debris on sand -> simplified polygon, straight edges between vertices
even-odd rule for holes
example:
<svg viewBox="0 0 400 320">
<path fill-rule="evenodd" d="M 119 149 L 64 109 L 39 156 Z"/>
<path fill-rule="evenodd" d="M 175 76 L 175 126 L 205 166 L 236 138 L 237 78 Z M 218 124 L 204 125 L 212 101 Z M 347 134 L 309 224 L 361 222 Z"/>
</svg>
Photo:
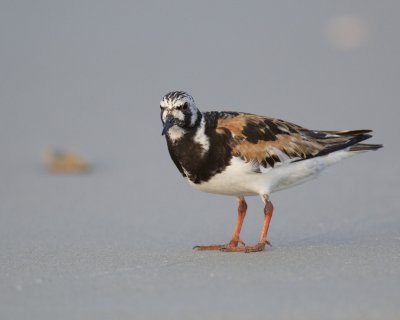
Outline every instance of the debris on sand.
<svg viewBox="0 0 400 320">
<path fill-rule="evenodd" d="M 80 174 L 88 172 L 90 166 L 87 161 L 83 159 L 80 155 L 72 152 L 59 150 L 48 150 L 45 155 L 45 164 L 48 170 L 54 173 L 66 173 L 64 174 L 76 173 Z"/>
</svg>

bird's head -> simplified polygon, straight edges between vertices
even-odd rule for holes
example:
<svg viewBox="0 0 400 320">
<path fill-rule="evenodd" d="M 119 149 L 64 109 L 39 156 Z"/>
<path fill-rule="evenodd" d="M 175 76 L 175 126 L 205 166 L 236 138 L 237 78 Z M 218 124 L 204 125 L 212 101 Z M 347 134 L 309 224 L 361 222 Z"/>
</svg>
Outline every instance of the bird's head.
<svg viewBox="0 0 400 320">
<path fill-rule="evenodd" d="M 200 115 L 200 113 L 195 104 L 193 97 L 185 92 L 181 91 L 173 91 L 166 94 L 160 102 L 161 114 L 161 118 L 163 125 L 162 135 L 166 134 L 173 138 L 174 137 L 181 137 L 186 131 L 195 126 Z"/>
</svg>

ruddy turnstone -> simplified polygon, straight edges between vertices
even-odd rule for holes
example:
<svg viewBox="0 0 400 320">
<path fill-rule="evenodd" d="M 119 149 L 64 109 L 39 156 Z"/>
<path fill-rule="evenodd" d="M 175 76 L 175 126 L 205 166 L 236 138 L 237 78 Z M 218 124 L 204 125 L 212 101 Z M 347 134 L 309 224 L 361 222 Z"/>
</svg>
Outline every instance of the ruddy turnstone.
<svg viewBox="0 0 400 320">
<path fill-rule="evenodd" d="M 365 144 L 361 142 L 372 137 L 369 130 L 326 131 L 306 129 L 298 125 L 278 119 L 241 112 L 200 112 L 196 105 L 192 96 L 182 91 L 173 91 L 164 96 L 160 104 L 163 127 L 162 135 L 166 135 L 167 146 L 172 160 L 182 175 L 192 186 L 201 191 L 238 197 L 239 202 L 237 222 L 231 240 L 228 244 L 196 246 L 197 250 L 219 250 L 231 252 L 253 252 L 262 251 L 268 243 L 267 234 L 273 211 L 273 207 L 270 197 L 270 193 L 302 183 L 314 177 L 328 166 L 350 156 L 371 150 L 377 150 L 383 146 L 379 144 Z M 264 220 L 258 244 L 247 247 L 240 238 L 240 233 L 247 208 L 245 196 L 259 195 L 264 203 Z"/>
</svg>

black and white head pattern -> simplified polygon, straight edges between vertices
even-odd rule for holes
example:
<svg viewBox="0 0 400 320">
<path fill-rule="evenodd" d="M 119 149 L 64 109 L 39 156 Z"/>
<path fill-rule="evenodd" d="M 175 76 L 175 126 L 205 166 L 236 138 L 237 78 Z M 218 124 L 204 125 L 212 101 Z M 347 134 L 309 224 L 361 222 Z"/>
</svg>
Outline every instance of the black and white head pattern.
<svg viewBox="0 0 400 320">
<path fill-rule="evenodd" d="M 195 126 L 200 115 L 200 113 L 196 106 L 195 102 L 192 96 L 182 91 L 173 91 L 166 94 L 160 102 L 161 113 L 161 117 L 164 127 L 163 134 L 167 134 L 169 138 L 173 141 L 180 139 L 185 133 L 189 129 Z"/>
</svg>

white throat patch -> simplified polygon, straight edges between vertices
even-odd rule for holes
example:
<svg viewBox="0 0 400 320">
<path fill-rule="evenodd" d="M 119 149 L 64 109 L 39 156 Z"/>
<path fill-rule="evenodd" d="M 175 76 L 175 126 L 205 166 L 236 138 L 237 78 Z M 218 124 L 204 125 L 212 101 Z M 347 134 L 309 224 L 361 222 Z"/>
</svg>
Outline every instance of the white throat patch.
<svg viewBox="0 0 400 320">
<path fill-rule="evenodd" d="M 178 126 L 175 125 L 169 129 L 167 133 L 168 137 L 170 138 L 172 142 L 175 142 L 182 138 L 186 132 L 186 131 Z"/>
</svg>

